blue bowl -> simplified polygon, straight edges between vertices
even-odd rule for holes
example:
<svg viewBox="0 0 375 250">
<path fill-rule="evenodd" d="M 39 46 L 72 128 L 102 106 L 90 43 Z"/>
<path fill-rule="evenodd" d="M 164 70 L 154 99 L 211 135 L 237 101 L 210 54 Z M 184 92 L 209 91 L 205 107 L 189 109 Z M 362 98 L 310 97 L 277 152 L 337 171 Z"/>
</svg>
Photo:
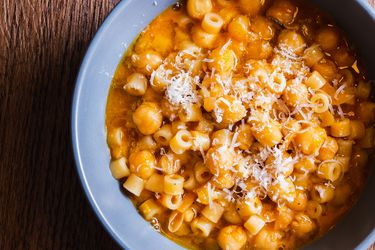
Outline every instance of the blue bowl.
<svg viewBox="0 0 375 250">
<path fill-rule="evenodd" d="M 72 109 L 72 140 L 77 168 L 83 187 L 90 202 L 97 215 L 107 230 L 122 247 L 133 250 L 178 249 L 182 248 L 158 233 L 139 215 L 128 198 L 124 196 L 118 183 L 111 175 L 109 169 L 110 154 L 106 142 L 105 119 L 105 111 L 107 96 L 112 77 L 125 51 L 139 33 L 159 14 L 174 2 L 173 0 L 122 0 L 102 25 L 91 44 L 82 63 L 76 85 Z M 307 249 L 365 249 L 375 241 L 375 179 L 373 174 L 360 200 L 353 210 L 332 230 L 325 236 L 311 244 Z M 353 41 L 365 62 L 372 78 L 374 80 L 375 66 L 375 14 L 371 8 L 365 1 L 355 0 L 314 0 L 315 3 L 332 15 Z"/>
</svg>

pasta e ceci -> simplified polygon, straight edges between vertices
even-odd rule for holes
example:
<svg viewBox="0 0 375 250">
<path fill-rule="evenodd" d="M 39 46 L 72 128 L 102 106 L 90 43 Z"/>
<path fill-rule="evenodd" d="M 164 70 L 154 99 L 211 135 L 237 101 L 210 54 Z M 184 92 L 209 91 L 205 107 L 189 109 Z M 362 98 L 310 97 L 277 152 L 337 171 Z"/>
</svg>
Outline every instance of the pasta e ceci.
<svg viewBox="0 0 375 250">
<path fill-rule="evenodd" d="M 193 249 L 297 249 L 326 233 L 355 202 L 363 185 L 367 171 L 366 163 L 374 144 L 375 103 L 371 101 L 371 85 L 358 65 L 357 56 L 343 33 L 328 16 L 304 1 L 278 0 L 187 0 L 166 10 L 143 31 L 121 61 L 110 88 L 106 113 L 107 139 L 112 158 L 110 168 L 113 177 L 119 180 L 144 218 L 165 235 L 183 246 Z"/>
</svg>

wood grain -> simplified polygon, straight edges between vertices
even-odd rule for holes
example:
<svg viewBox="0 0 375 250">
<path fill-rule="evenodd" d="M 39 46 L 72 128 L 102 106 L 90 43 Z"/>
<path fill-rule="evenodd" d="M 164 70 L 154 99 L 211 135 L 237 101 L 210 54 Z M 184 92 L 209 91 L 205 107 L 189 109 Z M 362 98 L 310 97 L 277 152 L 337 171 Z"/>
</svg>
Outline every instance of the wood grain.
<svg viewBox="0 0 375 250">
<path fill-rule="evenodd" d="M 71 101 L 75 80 L 81 60 L 90 41 L 103 20 L 120 0 L 24 0 L 20 1 L 4 0 L 0 4 L 0 249 L 120 249 L 104 230 L 92 211 L 84 195 L 76 173 L 70 145 L 70 117 Z M 375 0 L 370 1 L 375 5 Z"/>
<path fill-rule="evenodd" d="M 70 117 L 71 101 L 76 75 L 82 58 L 90 40 L 108 13 L 120 1 L 112 0 L 81 0 L 24 0 L 20 1 L 2 0 L 0 6 L 0 147 L 0 206 L 0 249 L 114 249 L 119 248 L 105 231 L 90 208 L 80 186 L 76 172 L 70 145 Z"/>
</svg>

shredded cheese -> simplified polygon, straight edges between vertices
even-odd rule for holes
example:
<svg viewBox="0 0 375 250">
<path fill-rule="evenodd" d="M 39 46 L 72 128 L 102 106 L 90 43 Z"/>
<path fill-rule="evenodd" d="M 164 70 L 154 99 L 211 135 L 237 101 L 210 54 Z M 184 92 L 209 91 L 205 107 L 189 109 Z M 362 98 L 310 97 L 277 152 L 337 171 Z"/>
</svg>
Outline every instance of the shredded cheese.
<svg viewBox="0 0 375 250">
<path fill-rule="evenodd" d="M 226 201 L 233 202 L 238 198 L 253 198 L 258 197 L 263 199 L 269 195 L 272 186 L 277 185 L 282 189 L 290 189 L 290 180 L 294 182 L 296 177 L 284 175 L 302 156 L 297 145 L 293 145 L 293 138 L 298 133 L 303 133 L 317 124 L 313 118 L 314 114 L 315 103 L 301 103 L 293 107 L 287 105 L 287 101 L 283 99 L 282 92 L 286 89 L 296 95 L 300 95 L 299 91 L 293 86 L 305 83 L 310 70 L 304 63 L 303 58 L 295 54 L 286 47 L 282 45 L 274 49 L 274 55 L 271 61 L 261 60 L 251 60 L 242 64 L 245 77 L 239 78 L 235 73 L 219 74 L 214 67 L 204 69 L 206 76 L 211 78 L 212 84 L 218 84 L 222 92 L 217 96 L 212 113 L 216 123 L 220 124 L 223 120 L 223 105 L 231 111 L 234 105 L 223 96 L 230 95 L 236 97 L 236 101 L 247 105 L 249 117 L 241 120 L 242 126 L 246 123 L 250 124 L 252 130 L 261 132 L 269 125 L 272 120 L 281 124 L 282 128 L 289 131 L 280 144 L 273 147 L 266 147 L 262 146 L 257 150 L 250 149 L 241 151 L 237 148 L 241 145 L 237 141 L 239 137 L 238 124 L 228 124 L 228 129 L 234 132 L 230 144 L 216 148 L 218 155 L 212 155 L 216 169 L 214 177 L 218 177 L 222 165 L 219 159 L 218 154 L 227 154 L 229 149 L 236 156 L 234 165 L 224 167 L 236 177 L 235 186 L 230 189 L 223 189 Z M 209 97 L 211 93 L 207 90 L 202 97 L 199 89 L 204 90 L 208 86 L 202 86 L 202 78 L 194 72 L 197 65 L 211 63 L 215 61 L 207 55 L 211 52 L 193 51 L 187 49 L 177 53 L 174 58 L 166 58 L 158 69 L 152 72 L 149 83 L 153 86 L 157 77 L 168 83 L 164 93 L 169 103 L 180 108 L 186 109 L 190 105 L 194 103 L 202 104 L 202 98 Z M 275 191 L 271 197 L 280 207 L 286 202 L 294 201 L 293 195 L 280 195 Z M 215 195 L 215 189 L 209 181 L 207 187 L 209 204 L 211 208 Z M 296 124 L 304 125 L 302 129 L 294 127 L 287 122 L 299 115 Z M 219 52 L 222 56 L 232 43 L 230 38 L 221 48 Z M 347 86 L 343 84 L 336 91 L 333 97 L 337 99 Z M 201 145 L 199 151 L 204 163 L 206 162 L 206 153 Z M 346 115 L 338 104 L 336 113 L 342 117 Z M 321 90 L 315 90 L 308 88 L 308 98 Z M 330 95 L 329 111 L 335 115 Z M 180 163 L 177 159 L 168 167 L 175 168 Z M 169 156 L 162 147 L 160 154 Z M 292 149 L 293 154 L 285 153 L 286 149 Z M 295 186 L 296 190 L 303 190 L 305 187 Z M 261 67 L 266 70 L 259 73 L 257 68 Z M 216 138 L 211 142 L 213 146 L 217 145 Z M 254 185 L 248 190 L 248 181 Z M 239 63 L 235 54 L 235 66 Z"/>
<path fill-rule="evenodd" d="M 231 39 L 227 39 L 229 40 L 224 44 L 220 50 L 220 53 L 218 54 L 223 55 L 224 53 L 230 45 L 231 45 L 232 41 Z"/>
<path fill-rule="evenodd" d="M 166 96 L 170 103 L 174 105 L 179 105 L 183 107 L 187 107 L 185 106 L 192 103 L 197 103 L 198 101 L 197 95 L 194 89 L 193 90 L 192 80 L 190 76 L 188 74 L 184 73 L 180 73 L 180 74 L 173 77 L 172 78 L 169 85 L 168 86 L 166 92 Z"/>
<path fill-rule="evenodd" d="M 346 84 L 342 84 L 336 91 L 334 95 L 334 97 L 337 101 L 338 100 L 338 96 L 342 93 L 347 86 Z"/>
</svg>

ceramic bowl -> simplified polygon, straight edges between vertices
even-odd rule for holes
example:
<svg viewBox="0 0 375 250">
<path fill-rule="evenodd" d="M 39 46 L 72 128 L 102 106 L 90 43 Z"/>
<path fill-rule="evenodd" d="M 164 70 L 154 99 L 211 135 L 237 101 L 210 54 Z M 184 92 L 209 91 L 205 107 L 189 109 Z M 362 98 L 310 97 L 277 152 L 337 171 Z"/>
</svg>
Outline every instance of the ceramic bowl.
<svg viewBox="0 0 375 250">
<path fill-rule="evenodd" d="M 100 220 L 109 233 L 123 248 L 134 250 L 144 250 L 167 249 L 173 250 L 182 248 L 157 232 L 139 215 L 128 198 L 124 195 L 118 182 L 112 178 L 109 169 L 110 154 L 106 143 L 105 114 L 106 101 L 111 79 L 122 56 L 128 47 L 139 33 L 160 13 L 175 1 L 169 0 L 122 0 L 111 13 L 98 31 L 89 48 L 83 61 L 77 80 L 72 109 L 72 140 L 77 169 L 84 189 L 89 201 Z M 373 174 L 360 200 L 353 210 L 332 230 L 325 236 L 310 245 L 305 249 L 359 249 L 364 250 L 375 241 L 375 179 Z M 346 32 L 356 45 L 370 72 L 375 73 L 375 14 L 369 5 L 363 1 L 349 0 L 315 0 L 314 2 L 333 16 L 337 22 Z"/>
</svg>

